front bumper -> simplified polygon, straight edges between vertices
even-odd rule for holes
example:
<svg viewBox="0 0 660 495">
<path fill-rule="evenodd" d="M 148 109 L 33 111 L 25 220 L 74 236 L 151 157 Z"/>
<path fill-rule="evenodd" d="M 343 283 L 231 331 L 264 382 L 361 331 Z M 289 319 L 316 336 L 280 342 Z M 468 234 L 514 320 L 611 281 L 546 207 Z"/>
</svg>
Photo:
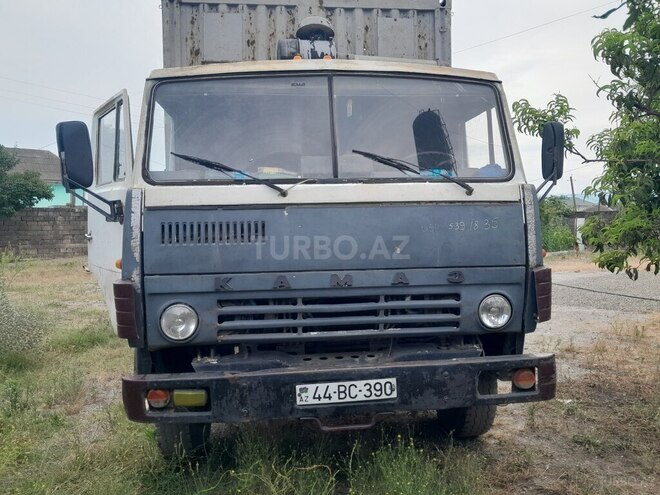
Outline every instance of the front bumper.
<svg viewBox="0 0 660 495">
<path fill-rule="evenodd" d="M 292 368 L 237 372 L 209 372 L 137 375 L 123 378 L 123 401 L 129 419 L 140 422 L 200 423 L 219 422 L 233 423 L 272 419 L 299 418 L 320 418 L 332 416 L 374 414 L 401 411 L 435 410 L 480 405 L 541 401 L 554 398 L 556 386 L 555 356 L 550 354 L 531 354 L 490 357 L 477 357 L 388 363 L 375 366 L 329 366 L 322 369 L 318 365 Z M 295 385 L 300 384 L 377 379 L 396 377 L 399 397 L 382 401 L 304 406 L 296 406 Z M 165 389 L 206 389 L 209 394 L 209 405 L 205 410 L 167 409 L 149 409 L 145 398 L 147 391 L 154 388 Z M 537 384 L 533 390 L 484 395 L 478 392 L 477 386 L 480 373 L 493 372 L 505 377 L 517 368 L 536 368 Z"/>
</svg>

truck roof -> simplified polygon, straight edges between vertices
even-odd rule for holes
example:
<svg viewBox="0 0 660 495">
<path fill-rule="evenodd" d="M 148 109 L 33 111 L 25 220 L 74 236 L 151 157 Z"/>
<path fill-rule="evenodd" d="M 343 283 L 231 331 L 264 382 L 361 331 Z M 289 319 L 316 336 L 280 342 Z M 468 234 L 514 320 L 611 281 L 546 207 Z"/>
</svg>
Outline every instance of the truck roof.
<svg viewBox="0 0 660 495">
<path fill-rule="evenodd" d="M 431 63 L 423 63 L 404 60 L 336 60 L 285 60 L 221 63 L 154 70 L 148 79 L 162 79 L 231 74 L 244 74 L 304 71 L 336 71 L 359 72 L 379 72 L 450 76 L 489 81 L 494 82 L 499 82 L 498 78 L 494 73 L 442 66 Z"/>
</svg>

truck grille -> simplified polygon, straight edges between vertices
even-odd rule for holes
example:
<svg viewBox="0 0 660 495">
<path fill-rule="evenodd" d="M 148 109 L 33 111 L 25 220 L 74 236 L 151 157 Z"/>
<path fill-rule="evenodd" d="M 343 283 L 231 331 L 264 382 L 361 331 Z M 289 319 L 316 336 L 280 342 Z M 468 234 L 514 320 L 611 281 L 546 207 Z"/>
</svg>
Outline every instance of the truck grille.
<svg viewBox="0 0 660 495">
<path fill-rule="evenodd" d="M 250 244 L 265 242 L 266 236 L 266 226 L 264 221 L 228 221 L 224 222 L 161 222 L 161 245 L 167 246 L 200 245 L 211 245 Z"/>
<path fill-rule="evenodd" d="M 292 340 L 323 340 L 352 339 L 357 337 L 378 338 L 425 336 L 453 332 L 459 327 L 461 307 L 460 294 L 440 290 L 434 291 L 429 288 L 407 288 L 382 288 L 380 293 L 369 293 L 366 289 L 345 290 L 308 294 L 303 291 L 287 291 L 287 298 L 280 292 L 247 299 L 236 299 L 236 294 L 227 295 L 227 299 L 218 299 L 218 340 L 225 343 L 256 342 L 274 342 Z"/>
</svg>

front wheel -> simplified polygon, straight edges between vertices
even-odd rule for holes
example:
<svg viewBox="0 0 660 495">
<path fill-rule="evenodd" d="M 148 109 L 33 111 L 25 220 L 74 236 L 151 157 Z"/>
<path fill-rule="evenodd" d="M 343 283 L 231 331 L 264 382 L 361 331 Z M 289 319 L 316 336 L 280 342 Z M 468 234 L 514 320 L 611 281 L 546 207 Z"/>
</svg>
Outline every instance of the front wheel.
<svg viewBox="0 0 660 495">
<path fill-rule="evenodd" d="M 158 445 L 164 458 L 171 458 L 177 456 L 194 456 L 203 453 L 204 449 L 208 442 L 210 436 L 211 424 L 204 424 L 161 423 L 156 425 L 156 433 Z"/>
<path fill-rule="evenodd" d="M 442 410 L 437 411 L 438 420 L 443 431 L 447 433 L 453 432 L 454 437 L 459 438 L 475 438 L 489 431 L 493 424 L 496 414 L 496 405 L 486 405 L 484 406 L 475 406 Z M 478 388 L 480 393 L 485 394 L 493 394 L 497 393 L 497 377 L 493 374 L 489 374 L 481 377 Z"/>
</svg>

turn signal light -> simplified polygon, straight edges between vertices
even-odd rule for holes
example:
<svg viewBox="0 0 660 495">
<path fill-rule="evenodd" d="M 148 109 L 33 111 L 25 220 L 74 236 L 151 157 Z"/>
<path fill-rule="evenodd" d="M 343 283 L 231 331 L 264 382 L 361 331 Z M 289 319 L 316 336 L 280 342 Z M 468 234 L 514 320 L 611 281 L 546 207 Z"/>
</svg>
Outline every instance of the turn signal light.
<svg viewBox="0 0 660 495">
<path fill-rule="evenodd" d="M 516 370 L 513 374 L 512 381 L 515 387 L 522 390 L 530 390 L 535 387 L 536 381 L 536 377 L 534 369 L 526 368 Z"/>
<path fill-rule="evenodd" d="M 169 391 L 160 389 L 152 389 L 147 392 L 147 401 L 152 408 L 159 409 L 165 408 L 169 404 L 171 399 L 171 395 Z"/>
</svg>

